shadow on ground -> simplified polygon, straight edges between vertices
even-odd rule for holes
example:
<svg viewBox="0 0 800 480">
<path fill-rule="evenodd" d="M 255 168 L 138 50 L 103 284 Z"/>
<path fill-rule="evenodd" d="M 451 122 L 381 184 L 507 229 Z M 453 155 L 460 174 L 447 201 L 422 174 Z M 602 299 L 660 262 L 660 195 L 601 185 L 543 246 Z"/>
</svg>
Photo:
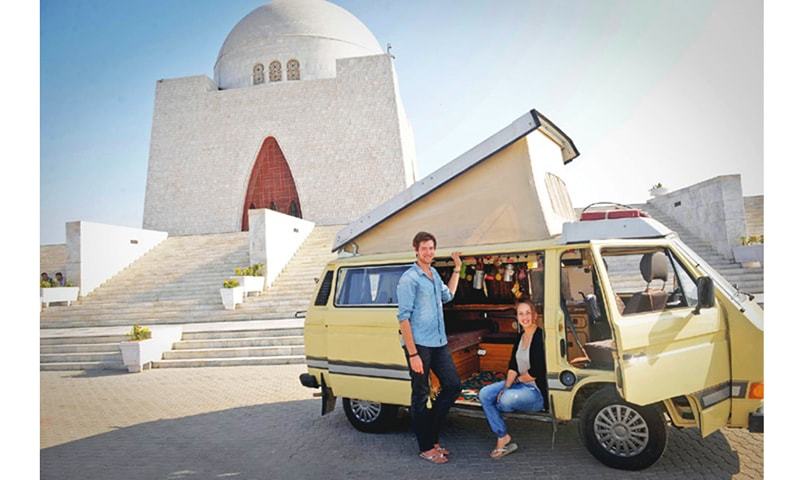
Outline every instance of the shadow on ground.
<svg viewBox="0 0 800 480">
<path fill-rule="evenodd" d="M 429 464 L 417 458 L 415 444 L 406 417 L 394 431 L 378 435 L 361 433 L 350 427 L 340 407 L 326 417 L 319 417 L 319 400 L 303 400 L 238 408 L 188 417 L 150 422 L 48 448 L 41 450 L 41 479 L 64 479 L 253 479 L 436 478 L 455 479 L 488 477 L 500 479 L 529 478 L 568 479 L 581 478 L 729 478 L 739 471 L 739 458 L 722 434 L 717 433 L 703 440 L 696 431 L 671 430 L 668 450 L 658 464 L 643 472 L 622 472 L 602 466 L 580 445 L 575 424 L 560 426 L 554 447 L 552 450 L 550 425 L 509 420 L 509 428 L 520 448 L 518 452 L 498 461 L 489 459 L 488 454 L 494 440 L 484 420 L 451 415 L 442 442 L 453 451 L 450 464 L 439 466 Z"/>
</svg>

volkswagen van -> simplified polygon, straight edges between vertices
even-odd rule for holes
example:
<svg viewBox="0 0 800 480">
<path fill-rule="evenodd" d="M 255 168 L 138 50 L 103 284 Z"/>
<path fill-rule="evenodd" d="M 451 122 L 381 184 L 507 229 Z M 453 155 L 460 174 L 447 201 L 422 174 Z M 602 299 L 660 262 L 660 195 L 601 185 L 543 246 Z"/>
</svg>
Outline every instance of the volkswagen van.
<svg viewBox="0 0 800 480">
<path fill-rule="evenodd" d="M 622 220 L 582 220 L 599 224 L 566 233 L 564 242 L 531 242 L 438 250 L 434 265 L 445 280 L 453 274 L 461 276 L 455 299 L 444 307 L 449 349 L 465 387 L 454 410 L 481 412 L 476 390 L 505 374 L 517 328 L 514 316 L 515 299 L 525 297 L 534 300 L 545 335 L 550 411 L 519 415 L 554 423 L 577 419 L 585 446 L 600 461 L 615 468 L 642 469 L 659 460 L 667 444 L 668 424 L 678 428 L 697 427 L 704 437 L 725 426 L 763 431 L 763 311 L 752 299 L 738 291 L 673 234 L 652 219 L 637 219 L 651 230 L 646 238 L 587 239 L 585 233 L 633 224 Z M 332 409 L 336 398 L 340 396 L 348 419 L 359 430 L 376 433 L 388 427 L 397 416 L 398 407 L 410 406 L 410 377 L 398 333 L 396 286 L 401 275 L 415 261 L 412 252 L 403 254 L 352 256 L 328 264 L 305 321 L 305 342 L 308 370 L 302 379 L 304 385 L 322 389 L 323 415 Z M 454 273 L 450 252 L 460 249 L 465 267 Z"/>
<path fill-rule="evenodd" d="M 763 432 L 763 310 L 751 297 L 737 290 L 667 228 L 639 209 L 601 206 L 559 225 L 557 231 L 533 240 L 490 242 L 459 230 L 440 241 L 434 265 L 445 282 L 454 274 L 460 277 L 455 299 L 444 306 L 448 346 L 462 382 L 462 393 L 451 411 L 481 416 L 478 389 L 505 376 L 516 333 L 515 302 L 526 297 L 535 303 L 545 342 L 549 411 L 512 415 L 547 422 L 555 435 L 560 422 L 576 421 L 585 447 L 602 463 L 619 469 L 638 470 L 654 464 L 665 451 L 670 428 L 698 428 L 704 438 L 725 426 Z M 382 432 L 396 420 L 399 409 L 410 406 L 411 387 L 408 365 L 401 345 L 397 315 L 397 281 L 413 263 L 412 234 L 402 237 L 403 250 L 369 253 L 346 247 L 323 271 L 306 315 L 304 336 L 308 371 L 300 377 L 302 385 L 320 390 L 323 415 L 333 410 L 338 397 L 352 426 L 364 432 Z M 344 232 L 337 247 L 358 238 L 362 245 L 371 245 L 361 230 Z M 408 213 L 406 207 L 424 195 L 420 194 L 403 200 L 402 208 L 389 209 L 400 222 Z M 391 224 L 379 232 L 374 244 L 391 243 L 396 237 Z M 449 255 L 460 250 L 464 266 L 457 272 Z M 478 203 L 469 213 L 480 216 L 478 230 L 488 230 Z M 390 217 L 374 214 L 370 229 Z M 438 382 L 432 374 L 431 396 L 436 396 Z M 537 198 L 558 201 L 551 191 Z M 450 212 L 449 221 L 458 225 L 458 216 Z M 444 192 L 437 204 L 454 196 Z M 523 163 L 527 169 L 532 163 L 528 155 Z"/>
</svg>

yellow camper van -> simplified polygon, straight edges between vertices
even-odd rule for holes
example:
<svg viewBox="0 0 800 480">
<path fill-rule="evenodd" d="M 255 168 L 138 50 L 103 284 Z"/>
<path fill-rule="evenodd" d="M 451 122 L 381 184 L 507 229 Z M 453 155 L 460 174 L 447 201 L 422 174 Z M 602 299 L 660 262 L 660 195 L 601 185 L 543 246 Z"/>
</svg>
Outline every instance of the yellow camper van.
<svg viewBox="0 0 800 480">
<path fill-rule="evenodd" d="M 415 260 L 410 242 L 417 229 L 441 233 L 434 266 L 445 281 L 452 275 L 460 276 L 456 297 L 444 309 L 448 344 L 464 388 L 452 411 L 480 415 L 479 388 L 505 375 L 517 329 L 513 306 L 518 299 L 529 298 L 535 303 L 545 338 L 549 411 L 516 415 L 549 422 L 554 434 L 558 423 L 577 420 L 585 446 L 602 463 L 619 469 L 644 469 L 659 460 L 667 444 L 668 426 L 699 428 L 704 437 L 725 426 L 763 431 L 763 310 L 751 297 L 738 291 L 668 229 L 639 210 L 614 206 L 589 209 L 576 218 L 548 152 L 547 141 L 554 145 L 563 166 L 578 155 L 567 135 L 534 110 L 513 124 L 426 179 L 428 183 L 390 201 L 340 232 L 334 247 L 341 254 L 323 272 L 306 317 L 304 334 L 308 371 L 299 378 L 304 386 L 321 389 L 323 415 L 332 411 L 339 396 L 351 425 L 364 432 L 381 432 L 397 418 L 398 408 L 410 406 L 410 378 L 398 331 L 396 286 L 401 275 Z M 449 192 L 475 187 L 483 165 L 494 176 L 520 177 L 529 187 L 511 191 L 513 210 L 481 198 Z M 449 255 L 460 250 L 465 264 L 456 272 Z M 432 376 L 432 395 L 436 394 L 437 380 Z M 513 217 L 518 210 L 529 220 Z"/>
</svg>

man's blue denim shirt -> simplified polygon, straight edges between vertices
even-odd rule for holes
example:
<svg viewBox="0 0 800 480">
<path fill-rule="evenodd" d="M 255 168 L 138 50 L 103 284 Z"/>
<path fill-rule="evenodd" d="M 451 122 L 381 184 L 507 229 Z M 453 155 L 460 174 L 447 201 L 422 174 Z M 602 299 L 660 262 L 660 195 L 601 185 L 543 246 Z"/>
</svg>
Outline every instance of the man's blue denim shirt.
<svg viewBox="0 0 800 480">
<path fill-rule="evenodd" d="M 443 304 L 451 301 L 453 296 L 446 284 L 443 282 L 435 268 L 431 268 L 432 272 L 432 279 L 428 277 L 420 266 L 416 263 L 402 275 L 397 285 L 398 311 L 397 320 L 409 319 L 415 343 L 427 347 L 440 347 L 447 344 L 443 311 Z"/>
</svg>

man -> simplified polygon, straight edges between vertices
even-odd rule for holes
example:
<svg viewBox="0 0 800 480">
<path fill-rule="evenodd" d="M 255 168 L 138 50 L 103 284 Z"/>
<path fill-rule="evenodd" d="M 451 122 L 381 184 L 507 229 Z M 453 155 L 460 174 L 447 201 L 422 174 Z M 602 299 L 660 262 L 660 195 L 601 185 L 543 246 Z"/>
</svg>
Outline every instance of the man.
<svg viewBox="0 0 800 480">
<path fill-rule="evenodd" d="M 456 292 L 462 263 L 459 252 L 451 254 L 456 267 L 446 286 L 432 265 L 435 256 L 436 240 L 432 234 L 420 231 L 412 241 L 417 259 L 416 263 L 402 275 L 397 286 L 398 316 L 402 340 L 409 365 L 412 382 L 411 412 L 413 429 L 417 439 L 421 458 L 436 464 L 446 463 L 449 452 L 439 444 L 439 432 L 446 416 L 461 391 L 461 383 L 447 345 L 442 304 L 452 300 Z M 441 390 L 431 409 L 426 408 L 429 395 L 429 373 L 432 369 L 441 383 Z"/>
<path fill-rule="evenodd" d="M 66 286 L 66 282 L 61 272 L 57 272 L 55 275 L 55 279 L 57 286 L 63 287 Z"/>
<path fill-rule="evenodd" d="M 40 281 L 41 283 L 49 286 L 53 283 L 49 276 L 46 272 L 42 272 L 40 276 Z"/>
</svg>

